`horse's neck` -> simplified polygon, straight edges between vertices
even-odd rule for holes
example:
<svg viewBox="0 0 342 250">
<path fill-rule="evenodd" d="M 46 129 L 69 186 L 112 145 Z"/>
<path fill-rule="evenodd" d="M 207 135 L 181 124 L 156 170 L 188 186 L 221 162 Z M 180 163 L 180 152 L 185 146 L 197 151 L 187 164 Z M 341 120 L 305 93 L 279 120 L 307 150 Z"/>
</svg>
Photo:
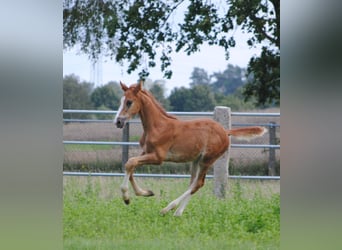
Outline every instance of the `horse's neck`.
<svg viewBox="0 0 342 250">
<path fill-rule="evenodd" d="M 167 122 L 170 118 L 165 115 L 159 108 L 154 105 L 153 101 L 148 98 L 149 97 L 144 97 L 142 107 L 139 113 L 145 133 L 147 133 L 159 126 L 165 122 Z"/>
</svg>

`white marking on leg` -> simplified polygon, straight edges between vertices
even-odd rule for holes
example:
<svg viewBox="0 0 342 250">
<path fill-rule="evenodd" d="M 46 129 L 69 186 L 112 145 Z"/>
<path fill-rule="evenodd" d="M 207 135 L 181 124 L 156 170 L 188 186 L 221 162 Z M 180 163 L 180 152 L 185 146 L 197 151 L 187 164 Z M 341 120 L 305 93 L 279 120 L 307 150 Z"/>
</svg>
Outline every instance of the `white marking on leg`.
<svg viewBox="0 0 342 250">
<path fill-rule="evenodd" d="M 199 173 L 199 168 L 197 168 L 196 173 L 196 175 L 192 183 L 187 191 L 185 192 L 179 197 L 170 203 L 169 204 L 168 206 L 163 209 L 162 208 L 161 214 L 165 214 L 172 209 L 176 208 L 181 202 L 181 206 L 177 210 L 174 215 L 177 216 L 181 216 L 185 208 L 191 197 L 191 192 L 193 188 L 197 181 Z"/>
<path fill-rule="evenodd" d="M 126 171 L 123 182 L 120 188 L 122 192 L 122 196 L 124 200 L 128 200 L 129 199 L 128 186 L 129 179 L 129 175 Z"/>
<path fill-rule="evenodd" d="M 124 95 L 121 99 L 121 103 L 119 108 L 113 121 L 114 124 L 118 123 L 117 122 L 117 120 L 119 116 L 122 111 L 124 106 L 125 97 Z"/>
<path fill-rule="evenodd" d="M 174 214 L 174 216 L 181 216 L 185 208 L 190 200 L 191 196 L 191 194 L 189 194 L 181 201 L 180 205 Z"/>
<path fill-rule="evenodd" d="M 161 213 L 164 214 L 178 206 L 181 201 L 187 196 L 190 195 L 191 191 L 191 189 L 189 189 L 179 197 L 173 201 L 169 203 L 169 205 L 163 209 L 162 209 Z"/>
</svg>

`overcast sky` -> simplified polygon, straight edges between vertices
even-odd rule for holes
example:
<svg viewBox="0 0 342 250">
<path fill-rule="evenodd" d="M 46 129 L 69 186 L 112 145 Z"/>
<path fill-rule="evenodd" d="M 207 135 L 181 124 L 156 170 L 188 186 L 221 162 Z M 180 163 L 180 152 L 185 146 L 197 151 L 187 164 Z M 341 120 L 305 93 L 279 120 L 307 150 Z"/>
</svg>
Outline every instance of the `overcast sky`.
<svg viewBox="0 0 342 250">
<path fill-rule="evenodd" d="M 173 72 L 172 78 L 168 80 L 164 79 L 166 82 L 167 94 L 175 87 L 185 86 L 188 87 L 190 82 L 190 76 L 194 67 L 204 68 L 210 75 L 214 72 L 224 71 L 228 64 L 229 63 L 246 68 L 249 61 L 252 56 L 260 54 L 261 46 L 254 48 L 250 48 L 246 42 L 250 35 L 241 33 L 243 32 L 237 30 L 234 35 L 236 42 L 236 47 L 230 49 L 230 57 L 228 61 L 225 58 L 224 49 L 217 46 L 213 46 L 203 45 L 200 52 L 187 56 L 186 53 L 180 52 L 172 54 L 172 63 L 171 68 Z M 63 52 L 63 75 L 74 74 L 80 77 L 81 80 L 90 81 L 94 79 L 94 75 L 92 73 L 92 63 L 88 59 L 87 55 L 79 54 L 77 50 L 75 49 Z M 128 84 L 135 83 L 138 78 L 138 70 L 130 74 L 127 74 L 127 66 L 116 63 L 108 58 L 102 58 L 102 70 L 98 72 L 101 73 L 102 83 L 105 84 L 111 81 L 121 81 Z M 163 79 L 163 74 L 160 69 L 160 63 L 157 62 L 156 67 L 150 69 L 150 73 L 149 78 L 153 80 Z"/>
</svg>

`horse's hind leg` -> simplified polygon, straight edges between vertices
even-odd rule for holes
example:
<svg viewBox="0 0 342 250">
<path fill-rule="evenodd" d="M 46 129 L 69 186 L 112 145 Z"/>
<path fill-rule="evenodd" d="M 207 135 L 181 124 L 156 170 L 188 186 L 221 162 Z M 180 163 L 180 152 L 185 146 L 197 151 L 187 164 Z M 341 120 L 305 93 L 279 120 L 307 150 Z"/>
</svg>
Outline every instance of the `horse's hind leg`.
<svg viewBox="0 0 342 250">
<path fill-rule="evenodd" d="M 191 170 L 191 179 L 189 189 L 185 192 L 179 197 L 173 201 L 166 207 L 161 211 L 161 214 L 165 214 L 169 211 L 175 208 L 179 205 L 179 206 L 175 213 L 174 212 L 174 216 L 181 216 L 186 206 L 190 200 L 192 194 L 198 190 L 200 188 L 197 186 L 203 187 L 205 175 L 207 171 L 207 170 L 201 168 L 198 160 L 194 162 L 193 162 Z M 199 183 L 203 183 L 203 184 L 199 184 Z"/>
<path fill-rule="evenodd" d="M 190 186 L 188 190 L 176 199 L 169 203 L 168 206 L 161 210 L 161 214 L 165 214 L 171 210 L 175 208 L 179 205 L 181 201 L 185 199 L 188 200 L 190 199 L 191 189 L 192 186 L 194 182 L 197 178 L 199 172 L 198 163 L 199 162 L 193 162 L 192 164 L 191 171 L 191 175 Z"/>
<path fill-rule="evenodd" d="M 176 199 L 168 204 L 168 206 L 161 210 L 160 214 L 165 214 L 171 210 L 175 208 L 179 205 L 181 201 L 185 199 L 188 200 L 190 199 L 191 193 L 191 189 L 188 189 L 188 190 Z"/>
<path fill-rule="evenodd" d="M 196 177 L 191 185 L 191 190 L 190 194 L 185 197 L 181 201 L 179 206 L 176 211 L 175 210 L 174 216 L 181 216 L 190 199 L 192 195 L 196 192 L 202 187 L 204 186 L 205 181 L 205 177 L 208 170 L 210 166 L 202 165 L 202 162 L 200 165 L 200 170 Z"/>
</svg>

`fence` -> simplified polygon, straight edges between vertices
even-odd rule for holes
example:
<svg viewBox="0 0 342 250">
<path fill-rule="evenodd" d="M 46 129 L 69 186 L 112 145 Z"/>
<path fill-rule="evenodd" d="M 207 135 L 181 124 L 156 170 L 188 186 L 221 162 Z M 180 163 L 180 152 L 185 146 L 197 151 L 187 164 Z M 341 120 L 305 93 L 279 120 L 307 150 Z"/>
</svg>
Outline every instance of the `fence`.
<svg viewBox="0 0 342 250">
<path fill-rule="evenodd" d="M 168 112 L 171 114 L 183 117 L 184 118 L 191 116 L 192 117 L 212 117 L 220 123 L 227 123 L 224 126 L 228 128 L 236 126 L 251 126 L 255 125 L 268 127 L 269 135 L 268 144 L 250 144 L 232 143 L 230 148 L 252 149 L 250 148 L 261 149 L 269 149 L 268 160 L 268 172 L 269 176 L 229 176 L 229 178 L 258 179 L 274 179 L 279 180 L 281 176 L 275 176 L 276 150 L 280 149 L 280 145 L 277 144 L 276 133 L 276 129 L 281 126 L 274 121 L 260 122 L 256 123 L 236 122 L 232 122 L 232 117 L 236 120 L 241 117 L 258 117 L 279 118 L 281 113 L 261 113 L 239 112 L 230 112 L 230 109 L 225 107 L 216 107 L 214 112 Z M 134 119 L 127 123 L 122 132 L 121 141 L 117 140 L 108 141 L 88 140 L 65 140 L 62 142 L 66 145 L 78 144 L 76 145 L 117 145 L 122 147 L 122 154 L 121 158 L 122 166 L 129 159 L 129 150 L 130 146 L 136 147 L 140 144 L 136 141 L 129 141 L 130 133 L 130 127 L 135 124 L 139 124 L 141 120 Z M 96 116 L 99 115 L 111 116 L 113 118 L 117 111 L 91 110 L 63 110 L 63 114 L 84 114 Z M 93 123 L 112 123 L 112 119 L 85 119 L 66 118 L 62 120 L 67 124 L 76 123 L 86 124 Z M 219 167 L 214 166 L 214 175 L 208 175 L 208 178 L 215 178 L 215 176 L 219 176 L 221 178 L 228 175 L 228 168 L 229 152 L 227 152 L 228 155 L 225 163 L 222 171 L 218 171 Z M 120 176 L 123 174 L 117 173 L 86 173 L 64 172 L 64 175 L 73 175 L 116 176 Z M 165 175 L 162 177 L 188 178 L 188 175 Z M 143 174 L 138 175 L 136 176 L 147 177 L 159 177 L 163 175 Z M 225 183 L 217 187 L 218 190 L 224 190 Z M 215 192 L 219 193 L 222 191 L 217 191 Z M 215 174 L 215 169 L 217 170 Z"/>
</svg>

